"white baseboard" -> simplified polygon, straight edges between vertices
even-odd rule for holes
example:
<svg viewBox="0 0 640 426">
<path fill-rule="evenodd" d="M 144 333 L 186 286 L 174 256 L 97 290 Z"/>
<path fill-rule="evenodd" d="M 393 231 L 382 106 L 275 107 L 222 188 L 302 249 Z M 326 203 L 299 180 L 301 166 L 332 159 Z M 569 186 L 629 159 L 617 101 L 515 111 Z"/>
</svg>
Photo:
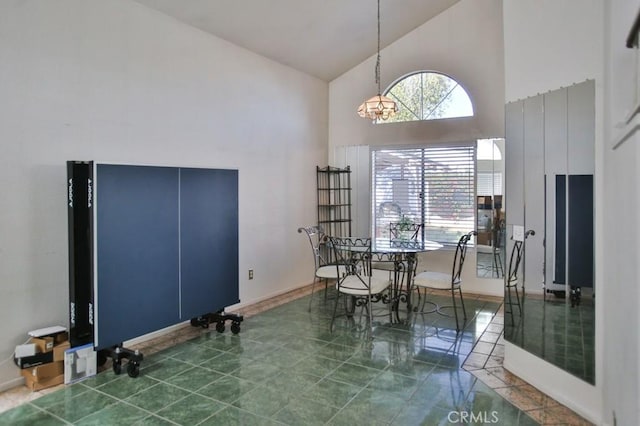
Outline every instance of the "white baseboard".
<svg viewBox="0 0 640 426">
<path fill-rule="evenodd" d="M 5 382 L 1 383 L 0 384 L 0 392 L 2 392 L 6 391 L 15 387 L 24 385 L 24 377 L 20 376 L 21 377 L 14 378 Z"/>
<path fill-rule="evenodd" d="M 579 414 L 589 421 L 595 424 L 601 424 L 602 418 L 602 408 L 600 395 L 601 389 L 578 378 L 513 344 L 505 342 L 504 368 L 532 385 L 538 389 Z"/>
<path fill-rule="evenodd" d="M 190 327 L 190 320 L 170 326 L 135 338 L 128 341 L 124 342 L 123 346 L 130 346 L 142 343 L 165 335 L 184 327 Z M 237 311 L 262 302 L 279 296 L 290 292 L 300 290 L 309 285 L 309 283 L 301 286 L 283 290 L 277 292 L 251 301 L 246 303 L 240 303 L 227 307 L 226 310 L 230 312 Z"/>
<path fill-rule="evenodd" d="M 309 293 L 312 284 L 304 284 L 299 286 L 293 287 L 275 292 L 252 300 L 247 302 L 241 302 L 237 304 L 227 307 L 227 311 L 235 311 L 243 309 L 251 306 L 288 293 L 296 291 L 300 291 L 306 287 L 309 287 Z"/>
<path fill-rule="evenodd" d="M 190 321 L 186 321 L 158 330 L 152 332 L 132 339 L 122 343 L 124 347 L 131 346 L 145 342 L 165 335 L 184 327 L 188 324 L 190 327 Z"/>
</svg>

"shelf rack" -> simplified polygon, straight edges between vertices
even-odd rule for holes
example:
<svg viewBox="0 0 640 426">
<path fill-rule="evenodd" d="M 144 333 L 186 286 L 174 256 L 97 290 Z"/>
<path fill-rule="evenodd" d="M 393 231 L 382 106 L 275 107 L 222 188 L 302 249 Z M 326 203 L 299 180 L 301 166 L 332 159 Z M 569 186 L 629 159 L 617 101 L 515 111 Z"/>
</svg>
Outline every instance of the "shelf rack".
<svg viewBox="0 0 640 426">
<path fill-rule="evenodd" d="M 342 168 L 327 166 L 322 168 L 317 165 L 317 195 L 318 225 L 322 226 L 327 235 L 340 236 L 351 236 L 352 228 L 351 203 L 351 170 L 349 166 Z"/>
</svg>

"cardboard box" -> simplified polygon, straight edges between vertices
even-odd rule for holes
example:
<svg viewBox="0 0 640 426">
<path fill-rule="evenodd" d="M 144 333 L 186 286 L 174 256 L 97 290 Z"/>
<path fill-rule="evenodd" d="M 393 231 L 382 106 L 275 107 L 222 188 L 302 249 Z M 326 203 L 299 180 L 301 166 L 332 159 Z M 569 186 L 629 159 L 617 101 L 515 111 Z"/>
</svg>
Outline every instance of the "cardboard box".
<svg viewBox="0 0 640 426">
<path fill-rule="evenodd" d="M 94 349 L 92 344 L 88 344 L 86 345 L 72 348 L 65 350 L 64 373 L 64 383 L 67 384 L 72 383 L 97 374 L 97 353 Z"/>
<path fill-rule="evenodd" d="M 54 336 L 47 336 L 45 337 L 32 337 L 30 342 L 36 345 L 36 351 L 39 353 L 43 353 L 52 351 L 54 346 Z"/>
<path fill-rule="evenodd" d="M 33 391 L 37 391 L 64 383 L 64 374 L 60 374 L 60 375 L 45 379 L 39 381 L 34 379 L 30 376 L 25 376 L 25 386 Z"/>
<path fill-rule="evenodd" d="M 490 196 L 477 196 L 477 208 L 480 209 L 492 209 L 492 197 Z"/>
<path fill-rule="evenodd" d="M 59 361 L 40 365 L 35 367 L 22 369 L 21 373 L 25 380 L 25 384 L 30 390 L 35 391 L 43 389 L 63 383 L 64 379 L 64 361 Z"/>
<path fill-rule="evenodd" d="M 33 380 L 29 378 L 25 378 L 25 386 L 33 391 L 37 391 L 61 384 L 64 382 L 64 375 L 62 374 L 49 379 L 38 382 Z"/>
<path fill-rule="evenodd" d="M 34 367 L 21 370 L 21 374 L 26 378 L 27 377 L 36 381 L 40 381 L 54 377 L 64 373 L 64 361 L 59 361 L 57 362 L 52 362 Z"/>
<path fill-rule="evenodd" d="M 54 346 L 57 345 L 67 342 L 69 338 L 68 332 L 64 331 L 66 332 L 55 333 L 57 334 L 53 335 L 54 341 Z"/>
<path fill-rule="evenodd" d="M 65 342 L 55 345 L 53 349 L 53 360 L 54 362 L 59 361 L 64 361 L 65 359 L 65 352 L 70 348 L 70 344 L 69 341 L 65 341 Z"/>
<path fill-rule="evenodd" d="M 476 244 L 479 245 L 491 245 L 491 232 L 478 232 L 476 239 Z"/>
</svg>

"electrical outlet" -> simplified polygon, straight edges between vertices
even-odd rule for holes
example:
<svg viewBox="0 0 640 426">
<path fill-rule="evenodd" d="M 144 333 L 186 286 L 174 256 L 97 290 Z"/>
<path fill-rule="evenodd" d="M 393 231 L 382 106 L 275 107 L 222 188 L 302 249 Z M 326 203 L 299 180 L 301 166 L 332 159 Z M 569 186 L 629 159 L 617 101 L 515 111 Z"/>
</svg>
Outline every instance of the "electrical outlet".
<svg viewBox="0 0 640 426">
<path fill-rule="evenodd" d="M 524 241 L 524 226 L 518 225 L 513 225 L 513 240 L 518 241 Z"/>
<path fill-rule="evenodd" d="M 253 280 L 254 276 L 254 271 L 253 269 L 249 269 L 248 272 L 248 278 L 249 280 Z"/>
</svg>

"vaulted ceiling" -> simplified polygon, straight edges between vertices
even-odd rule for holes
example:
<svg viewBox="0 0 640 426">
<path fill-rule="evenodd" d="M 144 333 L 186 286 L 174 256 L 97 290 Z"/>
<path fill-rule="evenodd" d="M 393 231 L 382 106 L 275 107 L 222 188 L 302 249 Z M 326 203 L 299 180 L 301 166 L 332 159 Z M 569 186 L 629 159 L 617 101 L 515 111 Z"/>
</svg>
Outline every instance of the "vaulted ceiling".
<svg viewBox="0 0 640 426">
<path fill-rule="evenodd" d="M 135 0 L 140 3 L 185 23 L 276 61 L 327 81 L 332 80 L 376 53 L 377 45 L 377 0 L 172 0 Z M 453 5 L 460 0 L 381 0 L 381 48 L 385 47 Z"/>
</svg>

